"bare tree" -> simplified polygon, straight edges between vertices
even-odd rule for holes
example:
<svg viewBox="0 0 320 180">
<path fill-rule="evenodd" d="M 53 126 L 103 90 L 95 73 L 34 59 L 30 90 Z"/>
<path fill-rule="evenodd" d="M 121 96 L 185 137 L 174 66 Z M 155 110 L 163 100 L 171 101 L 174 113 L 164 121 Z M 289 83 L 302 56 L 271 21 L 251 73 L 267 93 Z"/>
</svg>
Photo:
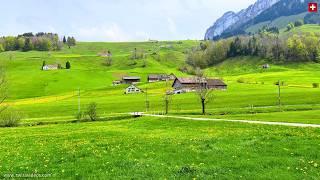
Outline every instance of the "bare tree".
<svg viewBox="0 0 320 180">
<path fill-rule="evenodd" d="M 172 96 L 168 90 L 165 94 L 164 100 L 165 106 L 165 114 L 168 114 L 169 112 L 169 106 L 172 100 Z"/>
<path fill-rule="evenodd" d="M 207 78 L 203 72 L 203 71 L 200 70 L 200 68 L 197 68 L 196 73 L 196 81 L 198 85 L 196 89 L 196 93 L 199 98 L 200 98 L 202 109 L 202 114 L 205 115 L 206 113 L 206 105 L 212 98 L 212 90 L 208 88 L 207 83 Z"/>
<path fill-rule="evenodd" d="M 109 49 L 106 55 L 106 63 L 104 63 L 108 66 L 111 66 L 112 64 L 112 54 L 110 50 Z"/>
<path fill-rule="evenodd" d="M 5 99 L 6 101 L 7 95 L 7 83 L 5 75 L 4 68 L 0 67 L 0 113 L 2 113 L 6 108 L 7 110 L 7 106 L 5 105 L 4 104 Z"/>
</svg>

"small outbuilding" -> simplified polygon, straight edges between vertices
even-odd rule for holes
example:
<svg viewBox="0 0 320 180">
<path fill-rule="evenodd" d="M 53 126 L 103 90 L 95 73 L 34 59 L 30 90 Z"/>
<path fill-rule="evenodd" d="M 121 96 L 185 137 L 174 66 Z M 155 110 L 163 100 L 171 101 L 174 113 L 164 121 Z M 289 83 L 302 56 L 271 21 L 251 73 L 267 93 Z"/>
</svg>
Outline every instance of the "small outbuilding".
<svg viewBox="0 0 320 180">
<path fill-rule="evenodd" d="M 42 68 L 42 70 L 55 70 L 59 69 L 59 65 L 57 64 L 54 64 L 50 65 L 44 65 Z"/>
<path fill-rule="evenodd" d="M 139 93 L 143 92 L 141 89 L 136 86 L 132 84 L 133 85 L 131 85 L 125 89 L 125 94 L 128 94 Z"/>
<path fill-rule="evenodd" d="M 121 85 L 121 81 L 120 80 L 116 80 L 112 82 L 112 85 L 115 86 Z"/>
</svg>

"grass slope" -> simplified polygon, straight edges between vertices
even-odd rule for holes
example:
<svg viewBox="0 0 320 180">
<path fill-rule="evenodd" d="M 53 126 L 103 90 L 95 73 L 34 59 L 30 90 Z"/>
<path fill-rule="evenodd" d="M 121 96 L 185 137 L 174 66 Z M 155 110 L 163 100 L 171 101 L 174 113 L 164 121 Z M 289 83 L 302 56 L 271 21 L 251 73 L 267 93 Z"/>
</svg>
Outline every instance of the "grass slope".
<svg viewBox="0 0 320 180">
<path fill-rule="evenodd" d="M 124 85 L 115 87 L 111 86 L 112 81 L 118 79 L 123 75 L 134 75 L 141 76 L 143 82 L 138 86 L 144 89 L 148 88 L 148 98 L 150 102 L 149 113 L 159 113 L 164 111 L 164 95 L 167 89 L 171 88 L 171 82 L 146 83 L 146 78 L 149 73 L 174 73 L 178 76 L 189 76 L 178 71 L 177 67 L 183 63 L 185 56 L 184 51 L 199 43 L 195 41 L 183 41 L 182 44 L 177 42 L 165 42 L 153 43 L 149 42 L 135 43 L 82 43 L 70 49 L 66 48 L 58 52 L 8 52 L 0 54 L 1 62 L 6 63 L 9 82 L 9 100 L 5 103 L 23 114 L 25 122 L 36 121 L 47 121 L 53 119 L 69 119 L 74 117 L 78 107 L 77 89 L 81 88 L 81 106 L 83 111 L 90 102 L 98 102 L 98 113 L 103 116 L 113 113 L 139 112 L 146 110 L 145 103 L 146 94 L 127 95 L 123 94 Z M 274 83 L 279 80 L 284 81 L 286 86 L 282 86 L 282 105 L 284 111 L 307 111 L 315 115 L 307 119 L 289 119 L 279 114 L 275 120 L 282 121 L 307 122 L 319 123 L 319 113 L 313 113 L 313 110 L 320 110 L 319 88 L 312 88 L 312 83 L 320 83 L 320 65 L 315 63 L 273 64 L 262 59 L 249 57 L 240 57 L 238 58 L 230 59 L 216 66 L 205 70 L 210 77 L 223 78 L 228 85 L 228 91 L 215 91 L 213 100 L 207 104 L 208 113 L 223 118 L 232 117 L 238 115 L 244 118 L 251 117 L 251 113 L 269 113 L 278 111 L 278 91 Z M 197 97 L 194 93 L 173 96 L 169 106 L 170 113 L 179 114 L 200 114 L 200 104 Z M 143 60 L 137 60 L 135 65 L 129 56 L 135 47 L 143 49 L 148 52 L 154 48 L 159 48 L 160 58 L 149 55 L 146 60 L 147 67 L 143 67 Z M 62 64 L 67 61 L 71 62 L 72 70 L 44 71 L 39 70 L 44 59 L 48 64 L 58 62 Z M 110 49 L 113 53 L 113 65 L 109 67 L 102 64 L 105 59 L 96 55 L 104 49 Z M 270 63 L 271 68 L 267 70 L 260 68 L 263 63 Z M 313 29 L 308 26 L 303 26 L 304 29 Z"/>
</svg>

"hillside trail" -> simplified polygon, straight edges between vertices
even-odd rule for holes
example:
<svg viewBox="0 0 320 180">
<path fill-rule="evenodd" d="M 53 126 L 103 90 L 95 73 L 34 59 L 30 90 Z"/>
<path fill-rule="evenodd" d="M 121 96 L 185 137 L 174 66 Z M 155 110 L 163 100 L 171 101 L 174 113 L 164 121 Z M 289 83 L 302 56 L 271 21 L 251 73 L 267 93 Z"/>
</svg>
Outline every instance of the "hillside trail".
<svg viewBox="0 0 320 180">
<path fill-rule="evenodd" d="M 177 116 L 161 115 L 157 115 L 147 114 L 141 113 L 142 116 L 146 116 L 164 118 L 170 118 L 181 119 L 199 121 L 215 121 L 232 122 L 247 123 L 251 124 L 255 124 L 272 125 L 284 126 L 299 127 L 305 127 L 320 128 L 320 124 L 311 124 L 297 123 L 279 122 L 260 121 L 246 120 L 240 120 L 222 119 L 204 118 L 200 118 L 181 116 Z"/>
</svg>

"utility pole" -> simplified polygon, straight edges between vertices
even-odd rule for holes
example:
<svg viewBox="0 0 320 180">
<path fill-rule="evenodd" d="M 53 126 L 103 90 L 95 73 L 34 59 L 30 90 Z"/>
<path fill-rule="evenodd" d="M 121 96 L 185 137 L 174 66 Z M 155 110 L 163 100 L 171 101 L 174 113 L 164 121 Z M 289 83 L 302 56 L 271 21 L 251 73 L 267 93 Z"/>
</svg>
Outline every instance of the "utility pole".
<svg viewBox="0 0 320 180">
<path fill-rule="evenodd" d="M 78 88 L 78 112 L 80 115 L 81 111 L 81 106 L 80 93 L 80 88 Z"/>
<path fill-rule="evenodd" d="M 281 89 L 280 80 L 278 80 L 278 101 L 279 111 L 281 111 Z"/>
<path fill-rule="evenodd" d="M 148 112 L 149 108 L 148 94 L 148 88 L 146 87 L 145 99 L 146 107 L 146 112 Z"/>
</svg>

